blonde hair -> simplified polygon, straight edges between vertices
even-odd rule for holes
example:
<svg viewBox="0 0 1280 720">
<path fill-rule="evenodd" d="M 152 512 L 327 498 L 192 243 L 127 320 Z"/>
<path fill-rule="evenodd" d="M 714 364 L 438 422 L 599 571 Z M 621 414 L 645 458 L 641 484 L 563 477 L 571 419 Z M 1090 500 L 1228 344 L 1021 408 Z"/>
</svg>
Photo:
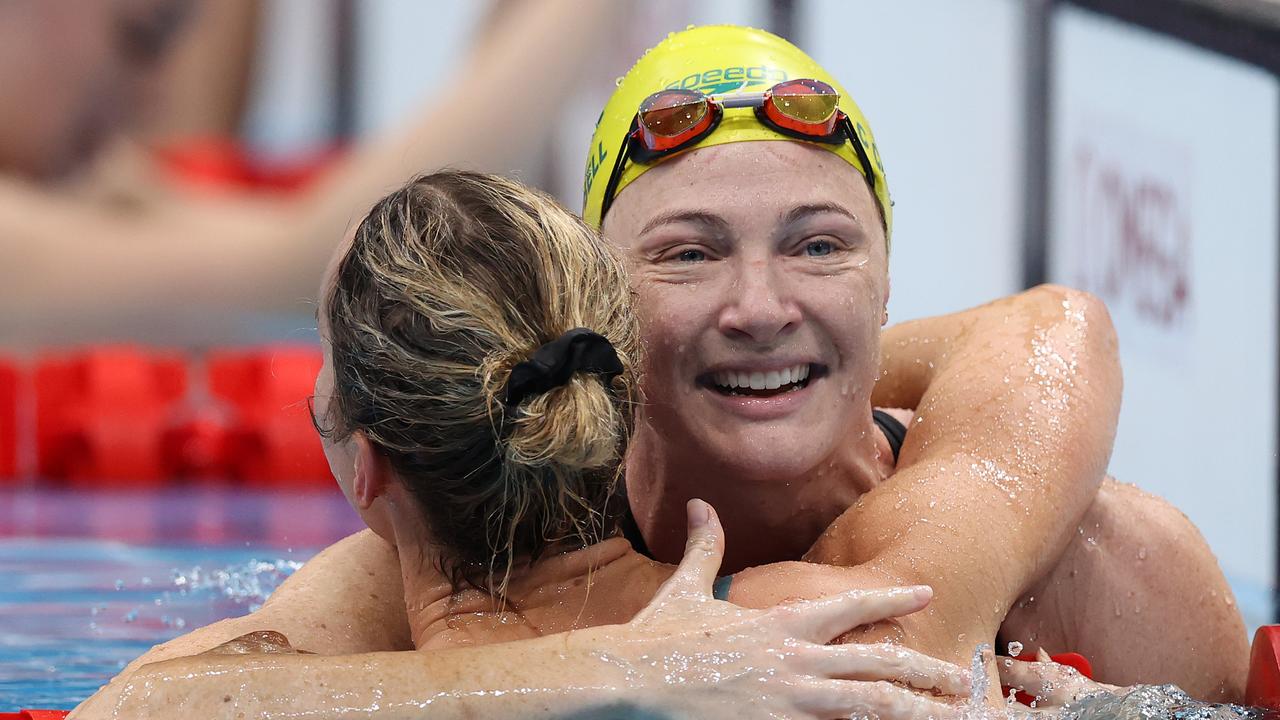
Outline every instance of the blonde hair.
<svg viewBox="0 0 1280 720">
<path fill-rule="evenodd" d="M 326 308 L 336 383 L 326 433 L 338 441 L 359 430 L 381 451 L 422 509 L 442 566 L 455 579 L 500 592 L 514 562 L 534 560 L 550 546 L 570 539 L 581 547 L 611 535 L 617 528 L 616 488 L 631 427 L 638 331 L 623 265 L 599 235 L 549 197 L 502 177 L 462 171 L 444 171 L 418 177 L 377 203 L 357 229 L 352 245 L 340 262 Z M 613 379 L 578 372 L 566 384 L 507 408 L 503 392 L 512 368 L 570 329 L 589 328 L 610 340 L 625 370 Z M 495 569 L 502 571 L 502 582 L 494 586 Z"/>
</svg>

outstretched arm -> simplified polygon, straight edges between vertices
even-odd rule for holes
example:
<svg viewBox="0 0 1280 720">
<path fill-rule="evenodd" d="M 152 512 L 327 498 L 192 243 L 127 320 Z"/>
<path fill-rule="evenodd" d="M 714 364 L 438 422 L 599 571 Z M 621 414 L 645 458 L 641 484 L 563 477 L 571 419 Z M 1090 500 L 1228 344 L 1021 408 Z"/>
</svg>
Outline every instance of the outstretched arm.
<svg viewBox="0 0 1280 720">
<path fill-rule="evenodd" d="M 8 336 L 29 342 L 95 334 L 137 334 L 167 325 L 173 334 L 197 316 L 203 324 L 238 311 L 297 311 L 299 299 L 313 297 L 315 282 L 342 233 L 381 195 L 412 175 L 452 164 L 505 173 L 529 159 L 561 117 L 559 110 L 578 85 L 584 69 L 624 16 L 628 2 L 523 1 L 509 6 L 412 119 L 357 148 L 306 195 L 289 200 L 232 196 L 158 198 L 153 202 L 106 204 L 0 177 L 0 257 L 17 259 L 0 263 L 6 313 L 0 321 L 0 343 Z M 530 78 L 531 59 L 537 60 L 537 78 Z"/>
</svg>

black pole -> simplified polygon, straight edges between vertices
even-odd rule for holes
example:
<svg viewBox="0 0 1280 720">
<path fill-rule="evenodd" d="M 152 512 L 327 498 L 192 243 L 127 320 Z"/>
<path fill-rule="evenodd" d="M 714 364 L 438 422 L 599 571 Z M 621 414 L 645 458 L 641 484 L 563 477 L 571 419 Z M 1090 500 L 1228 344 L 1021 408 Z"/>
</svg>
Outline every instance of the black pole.
<svg viewBox="0 0 1280 720">
<path fill-rule="evenodd" d="M 334 7 L 333 43 L 334 47 L 333 66 L 333 135 L 335 140 L 341 143 L 350 140 L 356 131 L 355 65 L 356 61 L 356 24 L 358 20 L 355 0 L 336 0 Z"/>
<path fill-rule="evenodd" d="M 1046 282 L 1048 275 L 1047 249 L 1048 233 L 1051 118 L 1050 114 L 1052 46 L 1051 22 L 1054 0 L 1029 0 L 1025 5 L 1024 31 L 1023 35 L 1025 146 L 1023 168 L 1025 179 L 1023 184 L 1022 279 L 1024 287 L 1031 287 Z"/>
<path fill-rule="evenodd" d="M 800 39 L 795 36 L 796 30 L 796 17 L 797 13 L 796 0 L 770 0 L 768 4 L 768 30 L 773 33 L 797 45 L 801 44 Z"/>
</svg>

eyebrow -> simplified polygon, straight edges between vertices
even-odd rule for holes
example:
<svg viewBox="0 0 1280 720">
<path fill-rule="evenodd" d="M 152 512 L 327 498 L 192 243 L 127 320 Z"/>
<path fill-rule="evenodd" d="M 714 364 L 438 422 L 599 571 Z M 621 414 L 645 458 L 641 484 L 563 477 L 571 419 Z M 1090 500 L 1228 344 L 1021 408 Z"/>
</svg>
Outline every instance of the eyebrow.
<svg viewBox="0 0 1280 720">
<path fill-rule="evenodd" d="M 729 225 L 723 218 L 710 212 L 702 210 L 668 211 L 658 215 L 645 224 L 639 234 L 642 236 L 663 225 L 679 223 L 689 223 L 698 225 L 707 230 L 719 233 L 726 233 Z"/>
<path fill-rule="evenodd" d="M 828 213 L 832 213 L 844 216 L 861 228 L 863 224 L 856 215 L 841 205 L 830 202 L 804 204 L 794 207 L 781 215 L 781 225 L 791 225 L 814 215 Z"/>
</svg>

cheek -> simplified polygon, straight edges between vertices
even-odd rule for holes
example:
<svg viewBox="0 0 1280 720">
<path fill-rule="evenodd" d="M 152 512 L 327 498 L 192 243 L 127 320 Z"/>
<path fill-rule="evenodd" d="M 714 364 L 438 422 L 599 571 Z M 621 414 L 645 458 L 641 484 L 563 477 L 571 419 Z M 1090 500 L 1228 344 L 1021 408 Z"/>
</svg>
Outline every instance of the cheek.
<svg viewBox="0 0 1280 720">
<path fill-rule="evenodd" d="M 637 312 L 648 359 L 647 363 L 653 372 L 671 372 L 670 368 L 678 363 L 685 352 L 693 352 L 693 343 L 703 322 L 696 309 L 699 305 L 691 299 L 682 286 L 642 284 L 637 289 Z"/>
<path fill-rule="evenodd" d="M 811 283 L 805 286 L 805 302 L 810 320 L 816 323 L 839 351 L 845 363 L 861 367 L 878 359 L 879 339 L 884 310 L 885 284 L 864 276 L 839 279 L 831 283 Z"/>
</svg>

